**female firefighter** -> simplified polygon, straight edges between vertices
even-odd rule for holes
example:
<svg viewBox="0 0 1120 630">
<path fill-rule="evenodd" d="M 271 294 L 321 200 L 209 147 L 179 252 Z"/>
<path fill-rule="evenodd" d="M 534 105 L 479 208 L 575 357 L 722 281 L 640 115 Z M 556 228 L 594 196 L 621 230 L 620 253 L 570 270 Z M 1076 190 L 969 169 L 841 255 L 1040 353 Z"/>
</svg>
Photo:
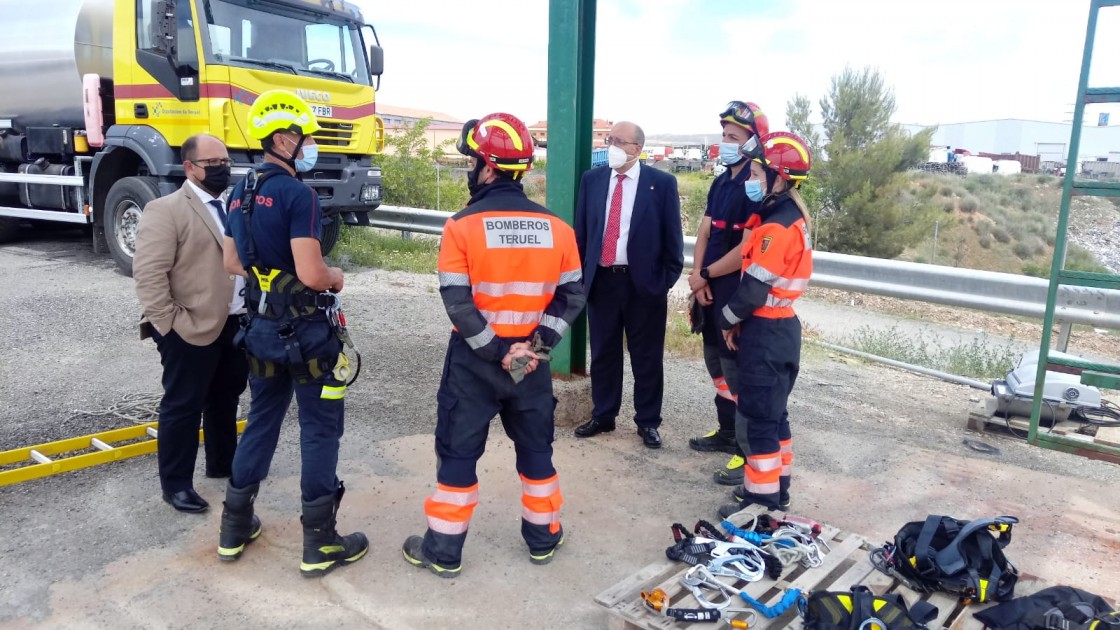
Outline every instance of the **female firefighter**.
<svg viewBox="0 0 1120 630">
<path fill-rule="evenodd" d="M 803 139 L 789 132 L 776 132 L 747 140 L 741 151 L 750 161 L 751 174 L 744 187 L 749 199 L 761 202 L 760 210 L 749 220 L 750 235 L 743 248 L 742 278 L 736 291 L 719 315 L 719 325 L 730 347 L 738 349 L 738 378 L 736 432 L 740 447 L 747 454 L 743 486 L 732 494 L 739 503 L 724 506 L 719 513 L 724 517 L 750 504 L 759 504 L 771 509 L 788 509 L 790 502 L 790 472 L 792 461 L 792 442 L 786 403 L 799 371 L 801 326 L 792 306 L 808 285 L 812 269 L 809 215 L 797 189 L 807 177 L 812 163 L 809 150 Z"/>
</svg>

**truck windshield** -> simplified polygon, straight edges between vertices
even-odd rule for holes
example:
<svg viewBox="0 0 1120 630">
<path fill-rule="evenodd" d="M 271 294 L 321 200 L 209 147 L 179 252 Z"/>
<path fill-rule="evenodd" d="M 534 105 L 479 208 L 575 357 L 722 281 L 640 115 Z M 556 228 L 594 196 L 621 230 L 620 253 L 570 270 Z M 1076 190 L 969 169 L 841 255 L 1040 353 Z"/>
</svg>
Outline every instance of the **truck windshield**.
<svg viewBox="0 0 1120 630">
<path fill-rule="evenodd" d="M 320 76 L 365 85 L 371 84 L 358 24 L 318 13 L 303 11 L 258 0 L 205 0 L 204 5 L 209 37 L 208 57 L 212 63 L 265 68 L 295 74 Z"/>
</svg>

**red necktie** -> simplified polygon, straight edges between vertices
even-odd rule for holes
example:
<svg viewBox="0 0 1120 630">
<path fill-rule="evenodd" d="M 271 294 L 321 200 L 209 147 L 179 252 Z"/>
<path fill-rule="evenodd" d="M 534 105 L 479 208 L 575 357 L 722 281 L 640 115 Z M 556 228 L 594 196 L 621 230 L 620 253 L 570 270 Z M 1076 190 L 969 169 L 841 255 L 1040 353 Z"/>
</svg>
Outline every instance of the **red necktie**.
<svg viewBox="0 0 1120 630">
<path fill-rule="evenodd" d="M 611 199 L 605 231 L 601 262 L 605 267 L 615 264 L 617 245 L 620 235 L 620 230 L 622 203 L 624 174 L 619 174 Z"/>
</svg>

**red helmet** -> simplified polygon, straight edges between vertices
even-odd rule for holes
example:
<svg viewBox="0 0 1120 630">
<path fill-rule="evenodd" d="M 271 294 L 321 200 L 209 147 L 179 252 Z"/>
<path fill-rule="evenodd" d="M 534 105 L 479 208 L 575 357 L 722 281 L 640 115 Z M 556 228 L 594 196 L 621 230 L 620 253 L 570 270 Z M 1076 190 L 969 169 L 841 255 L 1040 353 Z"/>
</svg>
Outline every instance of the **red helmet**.
<svg viewBox="0 0 1120 630">
<path fill-rule="evenodd" d="M 462 154 L 480 159 L 493 169 L 511 172 L 516 180 L 532 167 L 534 152 L 533 140 L 525 124 L 517 117 L 504 113 L 493 113 L 482 118 L 468 121 L 463 127 L 456 149 Z"/>
<path fill-rule="evenodd" d="M 783 179 L 798 185 L 807 178 L 811 167 L 811 155 L 806 142 L 797 135 L 789 132 L 779 131 L 759 137 L 753 137 L 743 144 L 741 153 L 748 158 L 758 161 L 766 167 L 774 171 Z"/>
<path fill-rule="evenodd" d="M 732 123 L 742 127 L 760 136 L 769 134 L 768 120 L 766 116 L 758 105 L 754 103 L 735 100 L 728 103 L 727 107 L 720 115 L 721 123 Z"/>
</svg>

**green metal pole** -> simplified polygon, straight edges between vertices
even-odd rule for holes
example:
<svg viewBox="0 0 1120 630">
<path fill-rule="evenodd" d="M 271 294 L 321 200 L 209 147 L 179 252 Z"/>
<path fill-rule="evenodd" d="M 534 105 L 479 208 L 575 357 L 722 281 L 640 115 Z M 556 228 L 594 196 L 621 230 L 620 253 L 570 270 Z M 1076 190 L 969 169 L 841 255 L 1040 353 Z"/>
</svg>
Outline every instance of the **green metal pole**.
<svg viewBox="0 0 1120 630">
<path fill-rule="evenodd" d="M 1062 282 L 1062 273 L 1065 261 L 1070 207 L 1073 193 L 1073 185 L 1077 170 L 1086 94 L 1093 51 L 1100 0 L 1092 0 L 1090 4 L 1083 55 L 1073 119 L 1069 151 L 1060 207 L 1044 318 L 1041 336 L 1039 359 L 1037 369 L 1028 440 L 1032 444 L 1039 445 L 1039 429 L 1046 370 L 1050 353 L 1051 335 L 1059 286 Z"/>
<path fill-rule="evenodd" d="M 573 223 L 576 197 L 581 176 L 590 166 L 592 143 L 595 31 L 596 0 L 550 0 L 549 21 L 547 187 L 547 207 L 569 223 Z M 581 315 L 565 339 L 553 352 L 551 367 L 554 374 L 586 373 L 587 328 L 585 318 Z"/>
</svg>

